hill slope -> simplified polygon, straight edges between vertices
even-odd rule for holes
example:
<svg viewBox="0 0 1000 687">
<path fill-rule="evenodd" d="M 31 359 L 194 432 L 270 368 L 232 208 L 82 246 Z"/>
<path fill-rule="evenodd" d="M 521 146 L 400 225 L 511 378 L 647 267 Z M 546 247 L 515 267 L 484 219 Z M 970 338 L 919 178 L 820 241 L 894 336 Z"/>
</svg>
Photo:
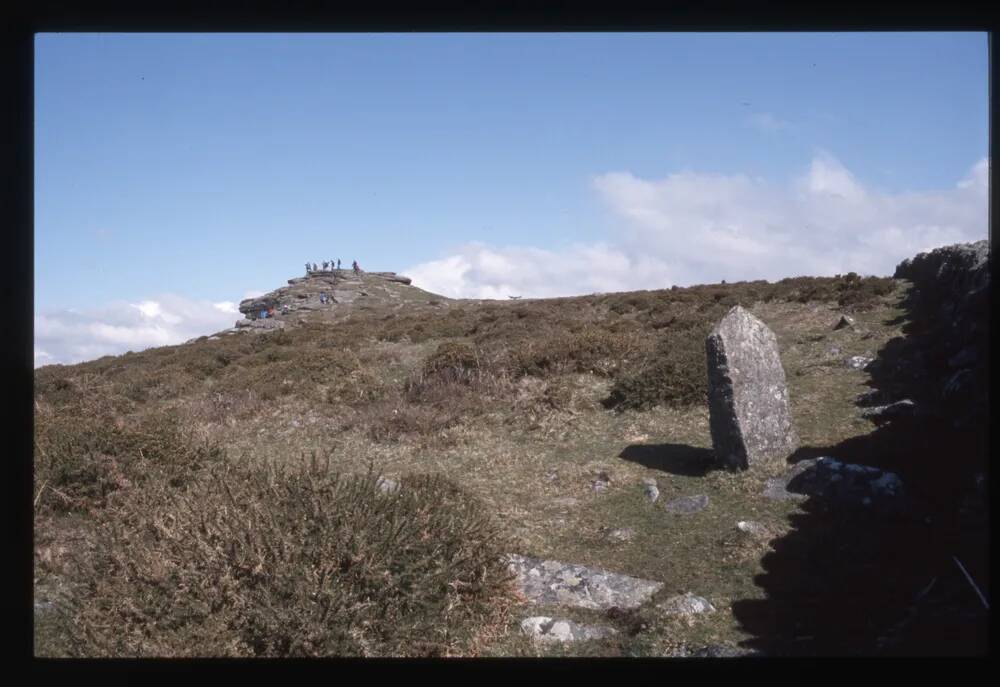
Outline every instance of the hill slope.
<svg viewBox="0 0 1000 687">
<path fill-rule="evenodd" d="M 316 274 L 240 307 L 245 313 L 273 303 L 294 305 L 282 330 L 220 336 L 67 367 L 52 366 L 36 370 L 37 593 L 43 597 L 73 575 L 67 552 L 83 543 L 143 486 L 153 439 L 185 446 L 222 448 L 229 458 L 270 459 L 290 466 L 326 458 L 334 472 L 360 474 L 372 467 L 395 481 L 426 472 L 445 475 L 486 509 L 518 553 L 594 566 L 665 583 L 662 591 L 634 617 L 597 617 L 593 611 L 555 609 L 580 622 L 609 621 L 622 631 L 616 636 L 562 647 L 533 645 L 519 633 L 517 622 L 529 612 L 512 610 L 508 620 L 455 652 L 508 655 L 560 652 L 611 655 L 673 655 L 683 647 L 743 644 L 772 653 L 874 653 L 878 635 L 898 623 L 905 606 L 897 593 L 875 608 L 846 603 L 863 584 L 876 596 L 909 585 L 912 574 L 885 568 L 880 579 L 810 573 L 810 580 L 856 585 L 833 596 L 843 608 L 787 614 L 807 597 L 776 595 L 773 562 L 783 565 L 781 542 L 803 537 L 824 551 L 851 543 L 833 515 L 816 514 L 809 504 L 761 497 L 766 476 L 733 474 L 713 469 L 705 396 L 704 336 L 730 307 L 741 303 L 775 330 L 788 377 L 794 422 L 805 447 L 838 447 L 873 430 L 854 403 L 872 377 L 848 363 L 853 356 L 875 358 L 888 342 L 905 334 L 907 281 L 875 278 L 807 278 L 517 302 L 447 300 L 379 274 L 356 279 Z M 688 623 L 656 610 L 663 599 L 686 591 L 706 597 L 718 611 Z M 43 653 L 62 653 L 65 628 L 43 618 L 36 638 Z M 708 508 L 689 516 L 676 516 L 661 504 L 685 496 L 708 496 Z M 182 484 L 181 474 L 196 482 L 206 460 L 186 453 L 168 478 Z M 655 479 L 662 499 L 651 505 L 643 496 L 644 480 Z M 759 522 L 767 537 L 747 537 L 736 522 Z M 318 291 L 328 289 L 337 302 L 319 305 Z M 855 317 L 854 326 L 834 329 L 845 312 Z M 805 589 L 793 579 L 779 579 L 783 590 Z M 99 432 L 117 426 L 113 438 Z M 627 528 L 628 537 L 608 536 Z"/>
</svg>

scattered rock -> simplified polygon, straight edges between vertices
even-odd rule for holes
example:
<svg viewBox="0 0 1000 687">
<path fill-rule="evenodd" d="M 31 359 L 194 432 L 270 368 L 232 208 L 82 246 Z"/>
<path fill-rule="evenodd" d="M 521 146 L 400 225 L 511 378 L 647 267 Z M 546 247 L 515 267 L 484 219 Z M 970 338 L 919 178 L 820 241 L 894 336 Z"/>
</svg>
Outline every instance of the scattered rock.
<svg viewBox="0 0 1000 687">
<path fill-rule="evenodd" d="M 595 492 L 600 493 L 606 490 L 610 487 L 611 479 L 610 474 L 606 471 L 602 470 L 596 473 L 596 477 L 592 482 L 591 487 Z"/>
<path fill-rule="evenodd" d="M 749 520 L 741 520 L 736 523 L 736 528 L 758 540 L 766 540 L 772 538 L 772 533 L 770 529 L 761 523 Z"/>
<path fill-rule="evenodd" d="M 522 632 L 530 636 L 533 640 L 543 642 L 564 642 L 600 639 L 617 634 L 617 630 L 605 626 L 583 625 L 567 619 L 561 619 L 543 616 L 525 618 L 521 623 Z"/>
<path fill-rule="evenodd" d="M 709 503 L 709 497 L 706 495 L 698 495 L 677 498 L 665 504 L 665 509 L 669 512 L 677 514 L 692 514 L 705 509 Z"/>
<path fill-rule="evenodd" d="M 385 477 L 379 477 L 376 483 L 376 487 L 383 493 L 391 493 L 399 490 L 399 483 L 395 480 Z"/>
<path fill-rule="evenodd" d="M 747 469 L 758 463 L 783 458 L 796 448 L 798 439 L 791 422 L 785 373 L 781 363 L 776 337 L 766 325 L 740 306 L 734 306 L 708 337 L 706 343 L 708 373 L 710 425 L 716 459 L 730 469 Z"/>
<path fill-rule="evenodd" d="M 853 356 L 846 360 L 847 365 L 853 369 L 858 370 L 862 370 L 868 367 L 875 359 L 871 357 L 861 356 Z"/>
<path fill-rule="evenodd" d="M 840 330 L 846 328 L 852 328 L 856 326 L 856 321 L 851 317 L 845 314 L 840 317 L 838 321 L 834 327 L 834 330 Z"/>
<path fill-rule="evenodd" d="M 615 529 L 608 532 L 607 537 L 609 540 L 617 542 L 626 542 L 632 540 L 634 536 L 634 530 L 631 528 L 618 528 L 620 529 Z"/>
<path fill-rule="evenodd" d="M 915 402 L 909 399 L 904 399 L 893 403 L 872 407 L 861 412 L 861 416 L 872 421 L 877 425 L 881 425 L 894 420 L 905 419 L 912 419 L 918 415 L 919 409 Z"/>
<path fill-rule="evenodd" d="M 659 497 L 660 493 L 655 479 L 649 478 L 645 478 L 643 481 L 645 498 L 651 503 L 655 503 Z"/>
<path fill-rule="evenodd" d="M 687 617 L 702 614 L 711 613 L 717 611 L 713 605 L 702 597 L 697 596 L 690 592 L 684 593 L 686 594 L 673 596 L 657 605 L 662 610 L 668 615 Z"/>
<path fill-rule="evenodd" d="M 616 606 L 623 609 L 638 607 L 645 602 L 662 587 L 662 583 L 618 574 L 595 568 L 510 554 L 508 558 L 511 570 L 516 576 L 516 581 L 522 593 L 533 603 L 564 605 L 590 609 L 607 610 Z"/>
</svg>

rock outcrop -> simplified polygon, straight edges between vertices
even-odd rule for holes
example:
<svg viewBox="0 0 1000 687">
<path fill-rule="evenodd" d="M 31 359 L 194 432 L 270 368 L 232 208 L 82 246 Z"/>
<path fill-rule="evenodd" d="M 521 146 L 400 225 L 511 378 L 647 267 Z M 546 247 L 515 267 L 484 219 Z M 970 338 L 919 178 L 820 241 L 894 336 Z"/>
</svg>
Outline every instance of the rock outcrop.
<svg viewBox="0 0 1000 687">
<path fill-rule="evenodd" d="M 785 375 L 780 359 L 776 337 L 766 325 L 740 306 L 734 306 L 715 328 L 706 341 L 708 372 L 710 427 L 716 459 L 729 469 L 748 469 L 758 463 L 785 458 L 797 447 L 798 440 L 792 424 Z"/>
<path fill-rule="evenodd" d="M 286 286 L 262 295 L 241 301 L 238 307 L 246 318 L 236 324 L 243 330 L 250 328 L 281 328 L 276 325 L 250 325 L 251 322 L 283 321 L 297 313 L 323 311 L 354 303 L 357 299 L 375 296 L 399 301 L 401 294 L 399 285 L 411 285 L 410 278 L 391 272 L 364 272 L 357 274 L 350 270 L 309 270 L 305 276 L 288 279 Z M 260 312 L 272 310 L 275 315 L 260 319 Z M 418 289 L 412 289 L 416 293 L 420 293 Z"/>
</svg>

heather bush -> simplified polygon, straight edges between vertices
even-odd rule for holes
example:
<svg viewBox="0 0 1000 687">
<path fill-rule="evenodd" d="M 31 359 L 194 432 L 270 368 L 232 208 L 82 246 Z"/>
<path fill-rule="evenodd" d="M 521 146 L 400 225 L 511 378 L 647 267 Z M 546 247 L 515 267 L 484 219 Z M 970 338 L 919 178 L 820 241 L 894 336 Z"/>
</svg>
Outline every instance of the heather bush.
<svg viewBox="0 0 1000 687">
<path fill-rule="evenodd" d="M 621 410 L 630 409 L 642 410 L 661 404 L 677 407 L 706 403 L 707 394 L 707 367 L 704 341 L 710 326 L 706 319 L 704 330 L 694 329 L 677 333 L 660 341 L 654 353 L 633 371 L 622 375 L 615 379 L 608 397 L 603 402 L 605 407 Z"/>
<path fill-rule="evenodd" d="M 435 656 L 475 652 L 477 639 L 505 625 L 512 602 L 511 574 L 502 558 L 509 545 L 497 524 L 479 502 L 439 475 L 404 476 L 397 491 L 380 491 L 376 474 L 340 476 L 319 462 L 290 468 L 259 461 L 222 461 L 181 492 L 152 488 L 133 492 L 113 516 L 102 519 L 93 548 L 77 555 L 75 600 L 62 607 L 75 655 L 127 657 L 172 656 Z"/>
</svg>

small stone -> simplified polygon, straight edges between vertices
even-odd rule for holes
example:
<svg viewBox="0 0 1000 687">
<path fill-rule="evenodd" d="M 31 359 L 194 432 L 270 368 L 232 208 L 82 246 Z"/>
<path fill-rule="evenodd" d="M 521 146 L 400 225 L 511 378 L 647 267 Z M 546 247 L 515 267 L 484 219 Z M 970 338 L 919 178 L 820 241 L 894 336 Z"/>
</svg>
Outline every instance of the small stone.
<svg viewBox="0 0 1000 687">
<path fill-rule="evenodd" d="M 600 639 L 617 634 L 616 630 L 610 627 L 579 624 L 567 619 L 560 619 L 544 616 L 537 616 L 524 619 L 520 624 L 522 631 L 534 640 L 546 643 L 553 642 L 564 642 Z"/>
<path fill-rule="evenodd" d="M 705 509 L 709 503 L 709 497 L 706 495 L 696 495 L 677 498 L 669 502 L 665 505 L 665 509 L 669 512 L 677 514 L 692 514 Z"/>
<path fill-rule="evenodd" d="M 655 503 L 659 496 L 659 491 L 657 486 L 647 484 L 644 488 L 644 495 L 647 500 L 651 503 Z"/>
<path fill-rule="evenodd" d="M 384 493 L 391 493 L 397 491 L 399 488 L 399 484 L 397 481 L 384 477 L 379 477 L 376 483 L 377 488 Z"/>
<path fill-rule="evenodd" d="M 918 414 L 918 407 L 911 399 L 904 399 L 893 403 L 867 409 L 861 412 L 861 416 L 874 422 L 878 425 L 894 420 L 905 418 L 911 418 Z"/>
<path fill-rule="evenodd" d="M 674 596 L 657 605 L 668 615 L 686 616 L 690 616 L 715 612 L 714 606 L 705 599 L 689 592 L 682 595 Z"/>
<path fill-rule="evenodd" d="M 609 540 L 620 542 L 626 542 L 631 540 L 634 536 L 634 530 L 631 528 L 621 528 L 619 529 L 615 529 L 610 531 L 607 536 Z"/>
<path fill-rule="evenodd" d="M 842 315 L 834 327 L 834 330 L 840 330 L 846 328 L 853 328 L 856 324 L 855 319 L 847 315 Z"/>
<path fill-rule="evenodd" d="M 858 370 L 863 370 L 874 361 L 874 358 L 863 356 L 853 356 L 847 360 L 847 365 L 853 369 Z"/>
<path fill-rule="evenodd" d="M 769 538 L 771 534 L 767 527 L 760 523 L 755 521 L 750 521 L 739 521 L 736 523 L 737 529 L 758 539 Z"/>
</svg>

